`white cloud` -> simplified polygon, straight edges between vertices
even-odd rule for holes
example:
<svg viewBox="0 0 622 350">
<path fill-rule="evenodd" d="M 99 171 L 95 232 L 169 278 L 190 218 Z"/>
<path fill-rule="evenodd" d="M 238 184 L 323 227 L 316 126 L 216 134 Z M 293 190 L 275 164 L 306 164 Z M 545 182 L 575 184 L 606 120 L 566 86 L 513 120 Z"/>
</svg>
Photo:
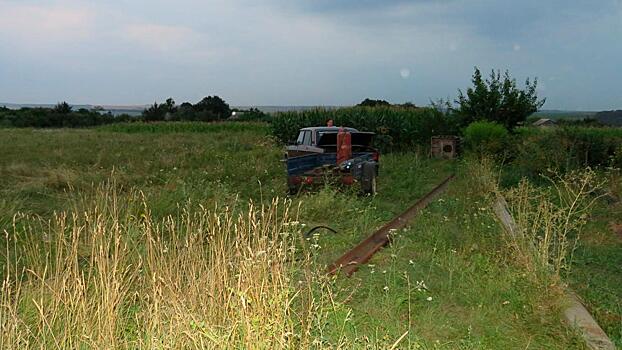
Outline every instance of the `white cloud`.
<svg viewBox="0 0 622 350">
<path fill-rule="evenodd" d="M 182 49 L 187 49 L 200 42 L 205 38 L 200 34 L 187 27 L 181 26 L 175 26 L 152 24 L 134 24 L 126 27 L 124 33 L 128 39 L 146 48 L 158 51 L 174 51 Z"/>
<path fill-rule="evenodd" d="M 51 46 L 61 43 L 81 41 L 88 39 L 92 33 L 94 13 L 86 7 L 71 8 L 56 6 L 34 5 L 28 5 L 6 2 L 0 2 L 0 38 L 9 42 L 14 46 L 39 47 Z"/>
</svg>

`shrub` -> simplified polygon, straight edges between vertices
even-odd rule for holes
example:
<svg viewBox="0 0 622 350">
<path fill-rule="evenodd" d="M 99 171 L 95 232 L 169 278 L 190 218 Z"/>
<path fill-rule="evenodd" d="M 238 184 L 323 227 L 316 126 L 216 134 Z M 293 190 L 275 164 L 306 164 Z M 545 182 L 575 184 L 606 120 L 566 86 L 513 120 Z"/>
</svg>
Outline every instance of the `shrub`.
<svg viewBox="0 0 622 350">
<path fill-rule="evenodd" d="M 465 130 L 464 135 L 466 148 L 480 155 L 489 155 L 494 156 L 508 153 L 507 152 L 509 133 L 505 127 L 497 123 L 484 121 L 472 122 Z"/>
</svg>

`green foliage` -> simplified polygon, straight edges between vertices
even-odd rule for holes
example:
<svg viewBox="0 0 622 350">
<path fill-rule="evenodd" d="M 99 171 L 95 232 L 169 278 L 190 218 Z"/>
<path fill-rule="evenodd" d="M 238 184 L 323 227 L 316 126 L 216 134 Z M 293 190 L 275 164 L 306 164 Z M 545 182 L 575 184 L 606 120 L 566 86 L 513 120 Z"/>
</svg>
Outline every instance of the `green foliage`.
<svg viewBox="0 0 622 350">
<path fill-rule="evenodd" d="M 249 110 L 243 111 L 238 111 L 240 112 L 239 116 L 234 120 L 236 121 L 255 121 L 270 122 L 272 118 L 270 114 L 265 113 L 256 108 L 250 108 Z"/>
<path fill-rule="evenodd" d="M 455 111 L 461 122 L 461 126 L 466 126 L 474 121 L 481 120 L 495 121 L 511 130 L 520 123 L 525 121 L 527 117 L 535 112 L 544 105 L 545 99 L 539 100 L 537 94 L 537 78 L 532 81 L 528 78 L 525 83 L 525 90 L 517 88 L 516 80 L 511 78 L 507 70 L 502 77 L 500 71 L 492 71 L 489 79 L 483 79 L 480 70 L 476 67 L 472 79 L 473 87 L 468 88 L 465 95 L 460 89 L 457 102 L 459 106 Z"/>
<path fill-rule="evenodd" d="M 494 122 L 482 121 L 478 121 L 470 124 L 465 130 L 464 135 L 466 147 L 480 155 L 490 155 L 494 156 L 503 154 L 507 147 L 509 134 L 506 128 L 503 126 Z"/>
<path fill-rule="evenodd" d="M 222 99 L 218 96 L 209 96 L 202 99 L 201 101 L 194 105 L 194 111 L 197 116 L 196 120 L 206 121 L 221 120 L 228 118 L 232 114 L 229 105 Z"/>
<path fill-rule="evenodd" d="M 357 106 L 364 107 L 369 107 L 386 106 L 390 106 L 392 105 L 388 102 L 384 100 L 379 100 L 381 99 L 376 100 L 368 98 L 367 98 L 357 105 Z"/>
<path fill-rule="evenodd" d="M 65 102 L 57 104 L 54 108 L 23 108 L 19 110 L 0 109 L 0 127 L 12 127 L 25 128 L 29 127 L 40 128 L 72 128 L 87 127 L 112 123 L 123 119 L 118 119 L 110 114 L 103 114 L 99 112 L 82 109 L 75 111 Z"/>
<path fill-rule="evenodd" d="M 172 114 L 176 112 L 175 102 L 172 98 L 168 98 L 164 104 L 159 104 L 156 102 L 151 106 L 143 111 L 142 115 L 142 119 L 149 122 L 158 121 L 162 121 L 168 119 L 170 119 Z"/>
<path fill-rule="evenodd" d="M 218 96 L 207 96 L 194 105 L 187 102 L 182 103 L 178 108 L 175 104 L 175 101 L 171 98 L 167 99 L 165 103 L 159 104 L 156 102 L 151 106 L 143 111 L 142 116 L 142 120 L 150 122 L 167 120 L 174 121 L 203 121 L 207 122 L 223 120 L 228 118 L 231 114 L 231 110 L 229 106 L 223 99 Z"/>
<path fill-rule="evenodd" d="M 55 113 L 66 114 L 71 113 L 72 109 L 72 108 L 67 102 L 63 101 L 63 102 L 57 104 L 53 109 L 53 110 Z"/>
<path fill-rule="evenodd" d="M 537 175 L 549 169 L 553 169 L 564 172 L 570 170 L 587 166 L 596 167 L 613 166 L 622 167 L 622 129 L 610 128 L 564 127 L 550 129 L 524 128 L 517 129 L 516 142 L 516 158 L 514 162 L 525 174 L 530 176 Z"/>
<path fill-rule="evenodd" d="M 384 152 L 393 151 L 411 151 L 421 147 L 425 148 L 429 146 L 431 136 L 442 134 L 449 134 L 454 131 L 452 120 L 435 109 L 427 108 L 406 108 L 394 107 L 355 107 L 330 110 L 320 109 L 298 112 L 286 112 L 276 114 L 272 119 L 271 127 L 273 135 L 279 140 L 284 143 L 294 140 L 297 136 L 300 128 L 312 126 L 321 126 L 326 125 L 327 120 L 332 119 L 335 126 L 343 126 L 354 127 L 361 131 L 369 131 L 377 133 L 374 144 Z"/>
</svg>

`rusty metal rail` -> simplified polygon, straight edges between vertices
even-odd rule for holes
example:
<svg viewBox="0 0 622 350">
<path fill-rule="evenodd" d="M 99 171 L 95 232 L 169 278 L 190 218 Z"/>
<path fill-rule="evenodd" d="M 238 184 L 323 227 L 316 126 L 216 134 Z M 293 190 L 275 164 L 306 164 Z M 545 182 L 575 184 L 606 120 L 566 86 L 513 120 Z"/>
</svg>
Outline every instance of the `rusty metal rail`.
<svg viewBox="0 0 622 350">
<path fill-rule="evenodd" d="M 417 215 L 419 211 L 427 206 L 430 202 L 447 188 L 448 184 L 455 176 L 451 175 L 442 182 L 403 213 L 392 220 L 383 226 L 370 236 L 355 247 L 343 255 L 327 268 L 327 273 L 332 274 L 342 272 L 349 276 L 358 270 L 359 266 L 367 261 L 381 248 L 389 242 L 391 231 L 397 230 L 404 227 Z"/>
</svg>

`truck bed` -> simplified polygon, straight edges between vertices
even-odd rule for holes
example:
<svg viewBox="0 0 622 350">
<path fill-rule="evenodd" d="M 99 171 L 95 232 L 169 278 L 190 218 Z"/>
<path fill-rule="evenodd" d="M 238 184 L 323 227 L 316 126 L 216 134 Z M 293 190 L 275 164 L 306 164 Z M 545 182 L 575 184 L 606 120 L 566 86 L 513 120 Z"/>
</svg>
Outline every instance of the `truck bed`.
<svg viewBox="0 0 622 350">
<path fill-rule="evenodd" d="M 287 172 L 288 176 L 302 175 L 307 172 L 324 166 L 336 166 L 336 153 L 320 153 L 318 154 L 312 154 L 301 156 L 288 158 L 286 161 L 287 167 Z M 356 163 L 364 161 L 372 161 L 374 154 L 370 152 L 354 152 L 351 160 Z"/>
</svg>

